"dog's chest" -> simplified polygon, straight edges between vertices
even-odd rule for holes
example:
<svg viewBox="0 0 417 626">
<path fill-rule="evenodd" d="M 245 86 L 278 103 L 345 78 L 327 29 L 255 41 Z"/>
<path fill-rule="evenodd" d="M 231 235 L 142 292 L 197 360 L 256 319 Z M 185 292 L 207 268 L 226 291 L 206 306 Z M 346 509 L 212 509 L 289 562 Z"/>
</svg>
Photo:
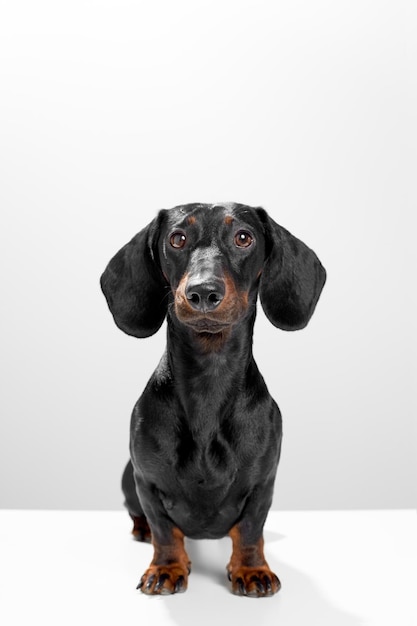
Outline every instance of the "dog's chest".
<svg viewBox="0 0 417 626">
<path fill-rule="evenodd" d="M 179 481 L 187 485 L 199 485 L 209 489 L 224 484 L 224 476 L 231 478 L 235 475 L 237 468 L 237 460 L 234 448 L 222 437 L 220 433 L 215 433 L 208 437 L 204 438 L 190 436 L 177 441 L 175 460 L 175 470 Z"/>
<path fill-rule="evenodd" d="M 242 502 L 237 496 L 235 485 L 238 477 L 237 460 L 233 449 L 224 444 L 219 443 L 218 438 L 214 436 L 205 446 L 201 446 L 196 442 L 186 450 L 182 445 L 177 453 L 175 465 L 171 474 L 160 494 L 164 506 L 169 516 L 183 529 L 186 534 L 195 538 L 223 536 L 240 513 Z M 208 527 L 212 534 L 208 533 Z"/>
</svg>

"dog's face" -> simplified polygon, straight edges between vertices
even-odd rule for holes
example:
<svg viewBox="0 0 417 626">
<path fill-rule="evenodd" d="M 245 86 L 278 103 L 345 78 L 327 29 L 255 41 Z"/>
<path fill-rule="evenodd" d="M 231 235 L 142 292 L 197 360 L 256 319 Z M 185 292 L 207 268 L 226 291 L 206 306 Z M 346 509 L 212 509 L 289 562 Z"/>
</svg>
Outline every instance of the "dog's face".
<svg viewBox="0 0 417 626">
<path fill-rule="evenodd" d="M 242 319 L 256 300 L 257 289 L 265 257 L 265 243 L 262 223 L 255 209 L 239 205 L 189 205 L 166 211 L 161 222 L 158 245 L 159 258 L 162 272 L 173 293 L 174 311 L 177 319 L 202 337 L 212 334 L 227 334 L 231 327 Z"/>
<path fill-rule="evenodd" d="M 275 221 L 262 209 L 234 203 L 216 205 L 190 204 L 162 211 L 111 259 L 101 278 L 101 285 L 116 324 L 125 332 L 136 337 L 146 337 L 155 333 L 160 327 L 169 309 L 179 323 L 203 337 L 225 337 L 231 329 L 249 314 L 254 307 L 259 287 L 260 300 L 266 315 L 273 325 L 284 330 L 296 330 L 305 327 L 313 313 L 326 279 L 326 273 L 315 253 Z M 172 296 L 167 299 L 167 289 Z"/>
</svg>

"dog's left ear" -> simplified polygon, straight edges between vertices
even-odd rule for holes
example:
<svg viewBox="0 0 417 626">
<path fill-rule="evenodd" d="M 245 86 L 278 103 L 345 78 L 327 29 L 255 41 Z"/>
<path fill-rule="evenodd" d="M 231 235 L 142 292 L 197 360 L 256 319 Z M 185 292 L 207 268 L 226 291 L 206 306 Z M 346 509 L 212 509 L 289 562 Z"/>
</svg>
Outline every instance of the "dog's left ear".
<svg viewBox="0 0 417 626">
<path fill-rule="evenodd" d="M 264 226 L 266 242 L 266 259 L 262 273 L 259 293 L 262 306 L 267 317 L 274 326 L 284 330 L 299 330 L 306 326 L 312 315 L 326 280 L 326 273 L 315 253 L 302 242 L 270 218 L 263 209 L 257 209 L 258 214 Z"/>
<path fill-rule="evenodd" d="M 141 338 L 153 335 L 161 326 L 167 312 L 167 285 L 159 265 L 159 258 L 157 246 L 160 227 L 165 213 L 162 209 L 157 217 L 118 252 L 110 261 L 101 277 L 101 287 L 117 326 L 127 334 Z"/>
</svg>

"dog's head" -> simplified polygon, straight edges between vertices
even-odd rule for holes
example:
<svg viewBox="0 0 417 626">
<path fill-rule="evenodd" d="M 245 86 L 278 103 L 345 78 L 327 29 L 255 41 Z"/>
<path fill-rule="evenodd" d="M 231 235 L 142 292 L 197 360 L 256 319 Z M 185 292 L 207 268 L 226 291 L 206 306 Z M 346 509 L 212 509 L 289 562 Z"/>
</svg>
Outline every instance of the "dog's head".
<svg viewBox="0 0 417 626">
<path fill-rule="evenodd" d="M 101 285 L 116 324 L 126 333 L 138 337 L 145 337 L 154 334 L 162 324 L 169 307 L 176 319 L 201 337 L 225 333 L 253 311 L 258 293 L 265 313 L 273 325 L 285 330 L 296 330 L 304 327 L 312 315 L 326 279 L 325 271 L 314 252 L 270 218 L 263 209 L 232 203 L 216 205 L 191 204 L 160 211 L 157 217 L 114 256 L 101 277 Z"/>
</svg>

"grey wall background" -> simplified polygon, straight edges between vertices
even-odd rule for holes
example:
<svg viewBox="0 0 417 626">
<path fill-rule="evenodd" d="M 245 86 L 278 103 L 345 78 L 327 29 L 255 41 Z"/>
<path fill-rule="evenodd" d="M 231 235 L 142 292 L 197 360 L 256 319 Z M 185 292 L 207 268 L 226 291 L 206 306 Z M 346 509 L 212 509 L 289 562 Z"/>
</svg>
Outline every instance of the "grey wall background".
<svg viewBox="0 0 417 626">
<path fill-rule="evenodd" d="M 164 348 L 164 331 L 145 341 L 127 337 L 114 326 L 97 282 L 109 258 L 161 209 L 183 202 L 233 200 L 266 207 L 273 217 L 314 249 L 328 269 L 328 282 L 310 327 L 292 335 L 273 329 L 260 310 L 255 333 L 255 356 L 284 417 L 285 439 L 274 504 L 278 508 L 358 508 L 414 507 L 415 381 L 415 260 L 416 84 L 415 3 L 404 1 L 328 1 L 144 2 L 76 0 L 70 3 L 16 1 L 1 6 L 0 34 L 1 216 L 1 337 L 0 506 L 14 508 L 118 508 L 123 503 L 118 482 L 127 457 L 130 411 Z"/>
</svg>

